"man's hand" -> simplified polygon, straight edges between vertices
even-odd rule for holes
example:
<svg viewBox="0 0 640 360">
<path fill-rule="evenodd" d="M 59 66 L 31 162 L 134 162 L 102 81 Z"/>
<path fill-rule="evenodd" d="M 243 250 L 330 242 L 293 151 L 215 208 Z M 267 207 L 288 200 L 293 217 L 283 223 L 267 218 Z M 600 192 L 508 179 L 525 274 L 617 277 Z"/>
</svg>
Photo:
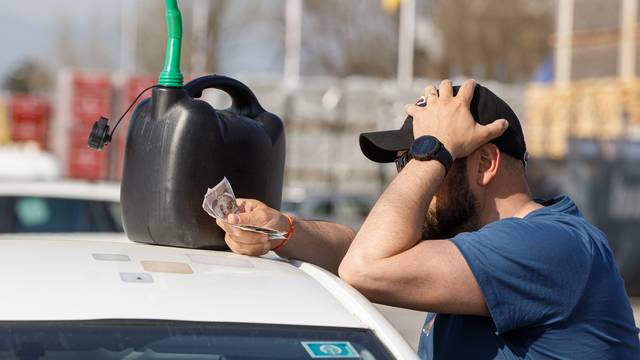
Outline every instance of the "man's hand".
<svg viewBox="0 0 640 360">
<path fill-rule="evenodd" d="M 289 231 L 289 223 L 287 218 L 280 212 L 267 206 L 258 200 L 248 199 L 237 199 L 237 204 L 241 211 L 239 214 L 230 214 L 226 221 L 232 224 L 245 224 L 265 227 L 284 232 Z M 248 231 L 244 231 L 231 226 L 220 220 L 216 220 L 216 223 L 226 232 L 225 241 L 232 251 L 239 254 L 258 256 L 263 255 L 279 244 L 279 241 L 272 241 L 268 239 L 267 235 Z"/>
<path fill-rule="evenodd" d="M 501 135 L 508 128 L 508 122 L 503 119 L 497 119 L 492 123 L 484 126 L 475 122 L 469 110 L 470 103 L 474 92 L 475 84 L 474 80 L 467 80 L 460 88 L 456 96 L 454 97 L 451 81 L 443 80 L 440 84 L 439 95 L 433 86 L 429 86 L 424 90 L 427 103 L 427 107 L 421 107 L 414 105 L 405 105 L 406 113 L 413 117 L 413 123 L 414 139 L 427 134 L 437 138 L 451 154 L 454 159 L 466 157 L 482 145 Z"/>
<path fill-rule="evenodd" d="M 337 274 L 339 264 L 355 234 L 353 230 L 345 226 L 323 221 L 311 221 L 295 218 L 295 231 L 287 245 L 279 250 L 278 255 L 287 258 L 300 260 L 312 263 Z M 268 206 L 259 201 L 251 199 L 237 199 L 237 203 L 240 210 L 240 214 L 231 214 L 226 220 L 232 224 L 246 224 L 265 227 L 284 232 L 288 232 L 290 228 L 289 220 L 283 213 Z M 281 243 L 281 241 L 273 241 L 268 239 L 267 235 L 241 230 L 231 226 L 223 221 L 216 220 L 217 224 L 226 232 L 225 241 L 232 251 L 239 254 L 255 256 L 263 255 Z"/>
</svg>

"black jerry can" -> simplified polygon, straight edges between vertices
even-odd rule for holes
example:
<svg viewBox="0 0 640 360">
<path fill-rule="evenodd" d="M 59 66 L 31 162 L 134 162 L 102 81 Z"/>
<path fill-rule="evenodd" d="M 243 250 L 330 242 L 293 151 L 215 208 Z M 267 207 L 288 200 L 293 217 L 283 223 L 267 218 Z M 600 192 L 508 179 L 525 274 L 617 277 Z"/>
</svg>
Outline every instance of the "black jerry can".
<svg viewBox="0 0 640 360">
<path fill-rule="evenodd" d="M 212 249 L 227 249 L 223 232 L 202 208 L 204 194 L 226 176 L 232 186 L 237 197 L 257 199 L 276 209 L 280 208 L 281 202 L 285 156 L 285 138 L 283 122 L 276 116 L 264 110 L 251 90 L 241 82 L 228 77 L 212 75 L 194 79 L 182 88 L 154 87 L 152 97 L 138 104 L 132 116 L 127 137 L 121 192 L 122 213 L 125 231 L 129 239 L 136 242 L 189 248 Z M 220 89 L 230 95 L 233 104 L 227 110 L 217 110 L 198 98 L 206 88 Z"/>
</svg>

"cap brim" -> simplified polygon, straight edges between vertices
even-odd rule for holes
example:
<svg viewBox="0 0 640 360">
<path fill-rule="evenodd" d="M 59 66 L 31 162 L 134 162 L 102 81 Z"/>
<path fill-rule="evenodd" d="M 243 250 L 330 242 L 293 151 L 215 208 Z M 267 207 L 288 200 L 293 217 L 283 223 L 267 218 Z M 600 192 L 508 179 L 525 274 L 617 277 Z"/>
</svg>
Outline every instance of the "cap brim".
<svg viewBox="0 0 640 360">
<path fill-rule="evenodd" d="M 374 162 L 385 163 L 393 162 L 397 157 L 397 152 L 407 150 L 413 141 L 413 136 L 412 131 L 403 131 L 403 129 L 395 130 L 372 132 L 364 133 L 360 134 L 359 141 L 361 150 L 366 157 Z"/>
</svg>

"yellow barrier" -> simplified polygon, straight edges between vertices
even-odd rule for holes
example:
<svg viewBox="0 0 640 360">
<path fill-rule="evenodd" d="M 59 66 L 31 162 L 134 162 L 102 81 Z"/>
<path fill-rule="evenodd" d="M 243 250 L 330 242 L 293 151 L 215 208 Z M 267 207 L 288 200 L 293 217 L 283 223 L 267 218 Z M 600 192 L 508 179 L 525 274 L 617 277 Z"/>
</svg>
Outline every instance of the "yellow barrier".
<svg viewBox="0 0 640 360">
<path fill-rule="evenodd" d="M 10 130 L 8 120 L 8 112 L 6 104 L 4 99 L 0 98 L 0 144 L 6 144 L 11 141 Z"/>
<path fill-rule="evenodd" d="M 544 157 L 556 159 L 562 158 L 566 155 L 569 138 L 588 139 L 597 139 L 603 141 L 618 139 L 627 136 L 630 128 L 640 127 L 640 81 L 624 82 L 617 79 L 594 79 L 579 81 L 567 86 L 558 86 L 533 84 L 528 87 L 525 93 L 525 111 L 524 123 L 528 149 L 530 154 L 535 157 Z"/>
</svg>

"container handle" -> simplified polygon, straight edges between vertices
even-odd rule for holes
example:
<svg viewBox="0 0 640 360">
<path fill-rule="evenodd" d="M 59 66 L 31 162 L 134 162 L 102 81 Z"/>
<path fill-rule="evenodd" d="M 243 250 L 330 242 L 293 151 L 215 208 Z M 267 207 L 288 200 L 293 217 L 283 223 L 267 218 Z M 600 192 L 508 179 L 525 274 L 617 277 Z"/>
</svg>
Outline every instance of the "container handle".
<svg viewBox="0 0 640 360">
<path fill-rule="evenodd" d="M 226 92 L 232 98 L 232 104 L 230 109 L 234 110 L 240 114 L 251 118 L 255 118 L 260 114 L 265 112 L 255 95 L 246 85 L 239 81 L 229 77 L 218 75 L 209 75 L 197 78 L 191 81 L 184 86 L 187 93 L 194 98 L 200 98 L 204 89 L 213 88 Z"/>
</svg>

